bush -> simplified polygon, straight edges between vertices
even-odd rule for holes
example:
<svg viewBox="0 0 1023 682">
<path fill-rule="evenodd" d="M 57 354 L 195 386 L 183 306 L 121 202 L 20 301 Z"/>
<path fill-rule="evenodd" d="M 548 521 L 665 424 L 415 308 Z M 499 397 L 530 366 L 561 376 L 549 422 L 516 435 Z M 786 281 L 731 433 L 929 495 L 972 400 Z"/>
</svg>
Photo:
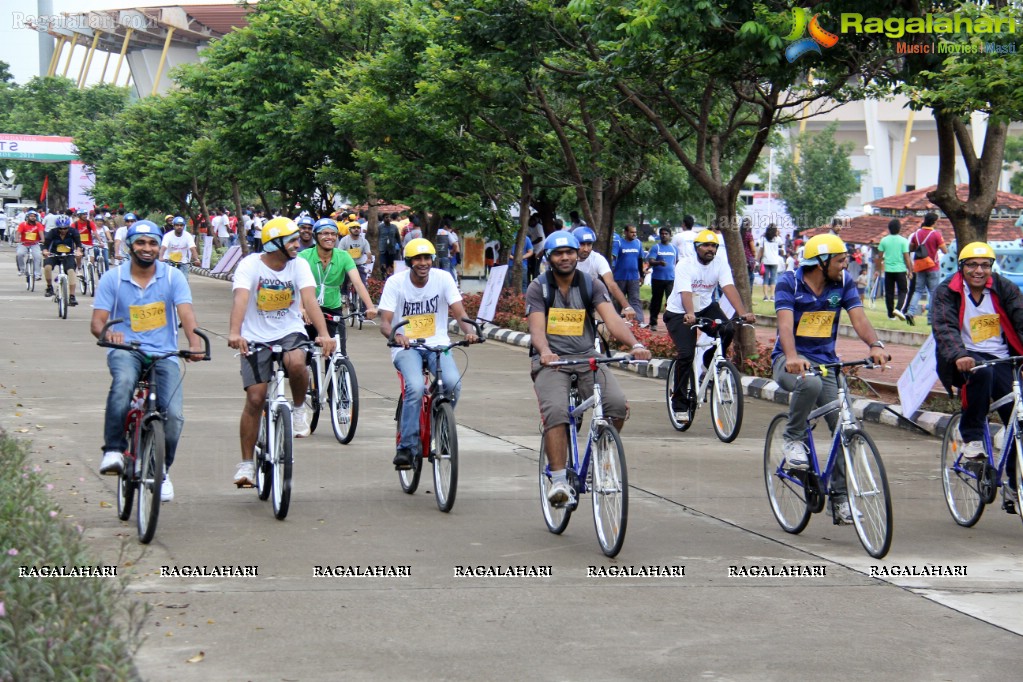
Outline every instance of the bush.
<svg viewBox="0 0 1023 682">
<path fill-rule="evenodd" d="M 46 493 L 51 487 L 40 474 L 40 467 L 29 465 L 27 449 L 17 441 L 0 434 L 0 680 L 115 679 L 137 679 L 131 656 L 140 644 L 139 635 L 148 607 L 143 607 L 126 594 L 127 577 L 19 577 L 19 567 L 97 566 L 80 536 L 81 528 L 71 528 L 60 519 L 60 510 Z"/>
</svg>

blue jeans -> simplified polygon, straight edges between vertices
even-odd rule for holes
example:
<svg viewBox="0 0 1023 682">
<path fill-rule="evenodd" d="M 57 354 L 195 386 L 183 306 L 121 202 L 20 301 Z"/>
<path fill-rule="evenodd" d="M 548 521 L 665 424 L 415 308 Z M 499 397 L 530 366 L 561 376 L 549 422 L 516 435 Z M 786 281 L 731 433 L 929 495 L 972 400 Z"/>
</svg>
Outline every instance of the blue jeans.
<svg viewBox="0 0 1023 682">
<path fill-rule="evenodd" d="M 456 363 L 449 353 L 439 355 L 419 349 L 411 348 L 399 351 L 394 357 L 393 364 L 402 375 L 405 388 L 400 424 L 401 436 L 398 448 L 408 450 L 413 453 L 419 453 L 420 440 L 419 425 L 421 405 L 425 389 L 423 377 L 424 361 L 430 370 L 431 374 L 435 374 L 437 360 L 439 356 L 447 394 L 454 406 L 457 402 L 460 391 L 460 376 Z"/>
<path fill-rule="evenodd" d="M 104 262 L 106 269 L 110 269 L 109 251 L 108 247 L 93 246 L 93 254 L 96 261 L 102 260 Z"/>
<path fill-rule="evenodd" d="M 113 450 L 124 452 L 127 447 L 124 430 L 125 421 L 137 382 L 142 373 L 142 359 L 138 353 L 115 349 L 108 354 L 107 363 L 113 380 L 107 398 L 104 426 L 104 452 Z M 168 470 L 174 460 L 177 444 L 183 428 L 183 398 L 179 366 L 172 357 L 157 362 L 153 375 L 159 409 L 166 414 L 165 430 L 166 450 L 165 461 Z"/>
<path fill-rule="evenodd" d="M 913 315 L 917 315 L 919 310 L 918 305 L 922 294 L 926 291 L 928 299 L 927 321 L 930 326 L 932 322 L 933 297 L 937 287 L 941 282 L 940 270 L 928 272 L 917 272 L 915 276 L 915 290 L 910 303 L 908 314 Z"/>
</svg>

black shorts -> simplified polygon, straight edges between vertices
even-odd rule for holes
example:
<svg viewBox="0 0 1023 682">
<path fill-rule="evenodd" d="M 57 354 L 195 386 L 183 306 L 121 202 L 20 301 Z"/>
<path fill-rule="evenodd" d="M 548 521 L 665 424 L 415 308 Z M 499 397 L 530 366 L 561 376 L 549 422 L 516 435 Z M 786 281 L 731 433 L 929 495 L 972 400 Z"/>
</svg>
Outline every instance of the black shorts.
<svg viewBox="0 0 1023 682">
<path fill-rule="evenodd" d="M 44 267 L 47 266 L 56 267 L 58 263 L 62 263 L 66 274 L 74 271 L 76 267 L 76 260 L 74 254 L 69 254 L 65 255 L 52 255 L 45 258 L 43 262 Z"/>
<path fill-rule="evenodd" d="M 241 374 L 244 389 L 257 384 L 268 383 L 271 378 L 272 360 L 272 351 L 267 348 L 262 348 L 248 356 L 241 356 Z M 284 351 L 293 350 L 309 339 L 301 333 L 293 333 L 274 343 L 280 345 Z"/>
</svg>

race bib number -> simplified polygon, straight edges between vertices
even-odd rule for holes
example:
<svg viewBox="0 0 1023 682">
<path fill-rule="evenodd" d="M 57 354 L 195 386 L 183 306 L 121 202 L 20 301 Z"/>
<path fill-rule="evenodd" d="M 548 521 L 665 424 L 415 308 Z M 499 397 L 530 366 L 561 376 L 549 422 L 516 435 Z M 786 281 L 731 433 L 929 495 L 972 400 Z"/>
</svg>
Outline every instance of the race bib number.
<svg viewBox="0 0 1023 682">
<path fill-rule="evenodd" d="M 434 336 L 436 332 L 436 320 L 434 312 L 425 314 L 413 315 L 408 317 L 408 325 L 406 325 L 406 336 L 413 339 L 424 339 Z"/>
<path fill-rule="evenodd" d="M 797 336 L 818 338 L 826 338 L 831 336 L 834 323 L 837 313 L 834 311 L 821 311 L 819 312 L 810 312 L 802 314 L 796 333 Z"/>
<path fill-rule="evenodd" d="M 164 301 L 141 305 L 136 305 L 130 306 L 130 323 L 131 327 L 134 332 L 145 332 L 165 327 L 167 323 L 166 314 L 166 305 Z"/>
<path fill-rule="evenodd" d="M 971 337 L 974 343 L 981 343 L 992 338 L 997 337 L 1001 335 L 1001 323 L 997 314 L 986 314 L 982 315 L 978 315 L 970 319 L 970 331 Z"/>
<path fill-rule="evenodd" d="M 183 261 L 183 257 L 181 253 L 182 252 L 174 251 L 169 254 L 170 261 L 175 263 L 179 263 Z"/>
<path fill-rule="evenodd" d="M 548 315 L 546 332 L 550 335 L 571 336 L 578 337 L 583 335 L 586 310 L 577 309 L 551 308 Z"/>
<path fill-rule="evenodd" d="M 290 288 L 281 290 L 273 289 L 261 288 L 257 295 L 257 309 L 263 312 L 269 312 L 283 310 L 288 308 L 292 305 L 293 299 L 293 293 Z"/>
<path fill-rule="evenodd" d="M 354 259 L 360 258 L 362 254 L 362 250 L 361 247 L 353 246 L 347 250 L 348 254 Z"/>
<path fill-rule="evenodd" d="M 24 241 L 29 242 L 33 242 L 38 241 L 39 237 L 38 233 L 33 231 L 34 232 L 28 232 L 24 233 Z"/>
<path fill-rule="evenodd" d="M 57 245 L 57 252 L 62 254 L 66 254 L 71 252 L 71 248 L 69 246 L 62 244 Z"/>
</svg>

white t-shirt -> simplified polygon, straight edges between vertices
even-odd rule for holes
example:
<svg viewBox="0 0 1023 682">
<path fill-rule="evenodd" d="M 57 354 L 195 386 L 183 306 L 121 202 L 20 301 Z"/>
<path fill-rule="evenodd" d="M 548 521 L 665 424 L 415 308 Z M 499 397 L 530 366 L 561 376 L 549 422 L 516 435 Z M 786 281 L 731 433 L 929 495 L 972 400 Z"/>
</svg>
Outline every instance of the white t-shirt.
<svg viewBox="0 0 1023 682">
<path fill-rule="evenodd" d="M 964 308 L 961 332 L 962 339 L 967 350 L 991 355 L 997 358 L 1004 358 L 1009 356 L 1009 349 L 1001 330 L 1001 321 L 994 307 L 990 290 L 986 288 L 980 305 L 974 305 L 971 295 L 964 291 Z"/>
<path fill-rule="evenodd" d="M 55 227 L 58 216 L 57 212 L 52 212 L 47 214 L 45 218 L 43 219 L 43 223 L 47 231 L 51 230 Z"/>
<path fill-rule="evenodd" d="M 606 258 L 601 254 L 594 251 L 584 260 L 577 261 L 577 269 L 588 274 L 595 279 L 602 279 L 604 274 L 612 272 L 610 266 Z"/>
<path fill-rule="evenodd" d="M 211 224 L 214 229 L 217 236 L 221 238 L 230 238 L 229 225 L 229 219 L 223 215 L 218 215 L 211 220 Z"/>
<path fill-rule="evenodd" d="M 394 325 L 407 319 L 411 322 L 398 331 L 408 338 L 424 338 L 427 345 L 445 345 L 450 343 L 448 332 L 449 305 L 462 300 L 454 280 L 448 272 L 432 267 L 426 284 L 420 289 L 411 283 L 411 270 L 406 270 L 387 278 L 377 309 L 392 312 Z M 392 348 L 392 359 L 400 349 Z"/>
<path fill-rule="evenodd" d="M 695 230 L 683 230 L 673 236 L 671 242 L 677 249 L 679 256 L 679 261 L 686 260 L 695 260 L 696 258 L 694 242 L 696 234 Z"/>
<path fill-rule="evenodd" d="M 301 314 L 301 291 L 306 288 L 314 289 L 316 285 L 309 263 L 301 258 L 291 259 L 282 271 L 275 271 L 263 263 L 261 254 L 250 254 L 236 266 L 232 289 L 247 289 L 250 293 L 248 304 L 242 324 L 241 334 L 246 340 L 264 343 L 272 343 L 296 332 L 306 334 Z"/>
<path fill-rule="evenodd" d="M 681 261 L 676 265 L 674 286 L 668 299 L 667 310 L 676 313 L 684 313 L 681 296 L 682 292 L 692 292 L 694 302 L 694 313 L 700 312 L 713 302 L 713 293 L 718 286 L 723 287 L 734 284 L 732 274 L 727 262 L 716 257 L 706 266 L 697 260 L 689 261 Z"/>
<path fill-rule="evenodd" d="M 119 242 L 119 248 L 120 254 L 113 254 L 116 256 L 128 257 L 130 255 L 125 241 L 128 228 L 127 226 L 121 226 L 115 230 L 114 240 Z"/>
<path fill-rule="evenodd" d="M 780 250 L 783 242 L 780 237 L 776 237 L 772 242 L 765 238 L 762 242 L 763 255 L 762 256 L 762 264 L 770 266 L 779 266 L 784 264 L 784 260 L 780 254 Z"/>
<path fill-rule="evenodd" d="M 167 249 L 165 256 L 169 261 L 177 263 L 183 262 L 188 264 L 191 260 L 191 249 L 196 246 L 193 236 L 184 230 L 179 238 L 173 230 L 164 235 L 161 245 Z"/>
</svg>

